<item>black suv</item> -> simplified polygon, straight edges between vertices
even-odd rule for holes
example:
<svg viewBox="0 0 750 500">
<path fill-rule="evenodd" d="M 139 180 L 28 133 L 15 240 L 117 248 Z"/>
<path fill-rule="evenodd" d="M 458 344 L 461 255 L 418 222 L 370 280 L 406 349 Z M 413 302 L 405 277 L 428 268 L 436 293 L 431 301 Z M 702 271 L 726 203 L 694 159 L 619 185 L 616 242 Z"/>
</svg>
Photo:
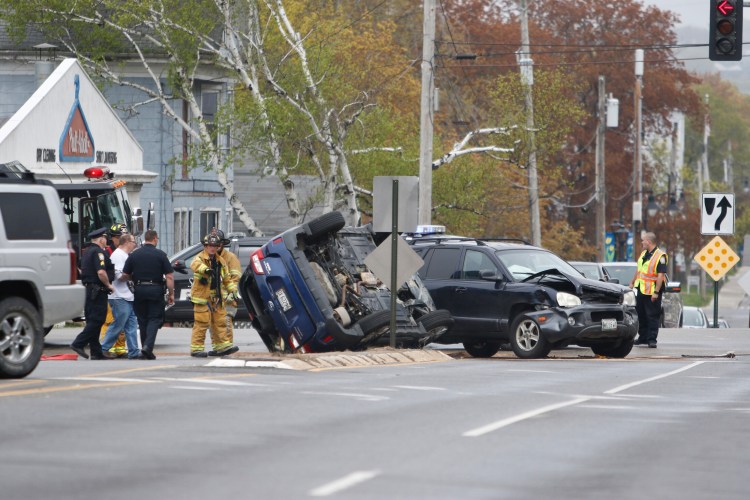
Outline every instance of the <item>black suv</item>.
<svg viewBox="0 0 750 500">
<path fill-rule="evenodd" d="M 521 358 L 539 358 L 547 356 L 551 349 L 574 344 L 589 347 L 597 354 L 613 357 L 626 357 L 631 350 L 638 326 L 634 292 L 625 286 L 587 279 L 572 266 L 552 252 L 526 244 L 504 240 L 488 240 L 454 237 L 414 238 L 410 243 L 426 262 L 419 272 L 437 307 L 449 310 L 455 322 L 452 328 L 439 339 L 440 343 L 462 343 L 469 354 L 478 357 L 490 357 L 497 352 L 501 344 L 509 342 L 516 355 Z"/>
<path fill-rule="evenodd" d="M 193 322 L 193 305 L 189 298 L 193 280 L 193 272 L 190 268 L 191 261 L 203 250 L 203 245 L 199 243 L 182 250 L 169 259 L 174 270 L 175 304 L 165 311 L 165 323 L 169 323 L 173 326 L 191 326 Z M 229 234 L 230 244 L 226 248 L 238 256 L 243 269 L 249 265 L 251 254 L 267 242 L 268 238 L 258 237 L 234 237 Z M 250 317 L 243 301 L 238 301 L 238 309 L 234 319 L 236 326 L 241 327 L 250 325 Z"/>
</svg>

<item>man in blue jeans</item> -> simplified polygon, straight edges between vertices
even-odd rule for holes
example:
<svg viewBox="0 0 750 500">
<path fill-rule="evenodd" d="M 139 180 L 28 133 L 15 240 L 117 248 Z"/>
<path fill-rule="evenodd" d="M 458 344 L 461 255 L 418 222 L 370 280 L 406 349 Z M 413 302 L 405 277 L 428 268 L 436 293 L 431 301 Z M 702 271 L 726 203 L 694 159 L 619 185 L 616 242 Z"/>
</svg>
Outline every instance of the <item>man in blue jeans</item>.
<svg viewBox="0 0 750 500">
<path fill-rule="evenodd" d="M 138 359 L 141 353 L 138 347 L 137 334 L 137 318 L 133 307 L 134 295 L 130 289 L 127 282 L 119 279 L 122 274 L 123 267 L 130 253 L 135 249 L 136 245 L 133 235 L 125 233 L 120 236 L 118 248 L 112 253 L 110 258 L 115 269 L 114 291 L 108 299 L 114 319 L 106 331 L 102 344 L 102 348 L 105 352 L 109 350 L 117 340 L 119 333 L 124 330 L 128 352 L 128 359 Z"/>
</svg>

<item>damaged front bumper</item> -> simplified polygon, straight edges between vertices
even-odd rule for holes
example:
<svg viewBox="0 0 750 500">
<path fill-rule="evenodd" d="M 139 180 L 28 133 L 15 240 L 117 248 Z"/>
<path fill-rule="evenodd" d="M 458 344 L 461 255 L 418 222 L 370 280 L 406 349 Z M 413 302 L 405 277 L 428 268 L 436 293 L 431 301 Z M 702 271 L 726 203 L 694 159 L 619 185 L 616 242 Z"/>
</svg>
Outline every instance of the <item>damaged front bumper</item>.
<svg viewBox="0 0 750 500">
<path fill-rule="evenodd" d="M 635 307 L 630 306 L 605 304 L 601 305 L 585 304 L 568 308 L 552 308 L 526 313 L 529 317 L 534 319 L 539 326 L 542 334 L 547 341 L 556 345 L 576 344 L 584 346 L 601 343 L 609 343 L 620 341 L 633 341 L 638 331 L 638 319 Z"/>
</svg>

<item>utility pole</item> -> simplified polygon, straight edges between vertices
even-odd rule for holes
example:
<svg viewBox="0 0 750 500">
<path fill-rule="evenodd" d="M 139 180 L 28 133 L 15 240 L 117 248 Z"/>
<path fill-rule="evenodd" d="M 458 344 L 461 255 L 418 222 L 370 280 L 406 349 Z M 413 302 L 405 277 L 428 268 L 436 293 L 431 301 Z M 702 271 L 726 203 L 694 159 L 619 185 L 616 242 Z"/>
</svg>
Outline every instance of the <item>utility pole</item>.
<svg viewBox="0 0 750 500">
<path fill-rule="evenodd" d="M 539 205 L 538 185 L 536 155 L 533 98 L 532 94 L 533 78 L 533 62 L 530 56 L 530 46 L 528 24 L 528 17 L 527 0 L 520 0 L 522 46 L 519 56 L 519 60 L 525 97 L 526 115 L 526 124 L 529 141 L 528 177 L 531 238 L 531 243 L 536 246 L 541 246 L 540 212 Z"/>
<path fill-rule="evenodd" d="M 605 83 L 605 76 L 599 76 L 598 81 L 598 103 L 597 107 L 598 121 L 596 137 L 596 173 L 595 178 L 596 220 L 596 244 L 600 263 L 606 260 L 605 244 L 606 216 L 605 159 L 606 102 Z"/>
<path fill-rule="evenodd" d="M 708 170 L 708 139 L 710 134 L 709 117 L 708 107 L 709 99 L 709 94 L 704 94 L 704 101 L 706 108 L 704 119 L 703 148 L 703 152 L 698 171 L 698 192 L 699 200 L 701 200 L 704 188 L 704 174 L 707 174 Z M 705 289 L 705 273 L 699 271 L 699 293 L 703 297 Z"/>
<path fill-rule="evenodd" d="M 432 193 L 433 122 L 434 76 L 434 47 L 436 16 L 435 0 L 424 0 L 423 37 L 423 57 L 421 65 L 422 80 L 421 84 L 420 129 L 420 164 L 419 187 L 419 205 L 418 224 L 423 225 L 431 225 Z"/>
<path fill-rule="evenodd" d="M 635 140 L 634 177 L 633 182 L 635 189 L 633 207 L 633 236 L 634 242 L 640 240 L 640 234 L 635 234 L 638 227 L 636 223 L 642 221 L 642 213 L 643 209 L 642 196 L 642 156 L 641 152 L 642 130 L 642 82 L 644 70 L 644 51 L 641 49 L 636 49 L 635 54 L 635 70 L 636 82 L 634 95 L 636 135 Z"/>
</svg>

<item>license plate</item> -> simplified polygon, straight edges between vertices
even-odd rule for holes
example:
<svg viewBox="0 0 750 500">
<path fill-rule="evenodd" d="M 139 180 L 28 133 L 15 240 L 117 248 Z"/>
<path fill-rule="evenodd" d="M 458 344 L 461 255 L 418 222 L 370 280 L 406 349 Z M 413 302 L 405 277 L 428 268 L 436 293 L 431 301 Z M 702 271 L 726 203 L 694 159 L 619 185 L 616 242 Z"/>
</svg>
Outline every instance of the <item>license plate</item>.
<svg viewBox="0 0 750 500">
<path fill-rule="evenodd" d="M 290 310 L 292 306 L 284 290 L 285 289 L 280 289 L 275 292 L 278 301 L 281 307 L 283 312 Z"/>
<path fill-rule="evenodd" d="M 612 330 L 616 330 L 617 328 L 617 323 L 616 319 L 602 319 L 602 330 L 607 331 Z"/>
</svg>

